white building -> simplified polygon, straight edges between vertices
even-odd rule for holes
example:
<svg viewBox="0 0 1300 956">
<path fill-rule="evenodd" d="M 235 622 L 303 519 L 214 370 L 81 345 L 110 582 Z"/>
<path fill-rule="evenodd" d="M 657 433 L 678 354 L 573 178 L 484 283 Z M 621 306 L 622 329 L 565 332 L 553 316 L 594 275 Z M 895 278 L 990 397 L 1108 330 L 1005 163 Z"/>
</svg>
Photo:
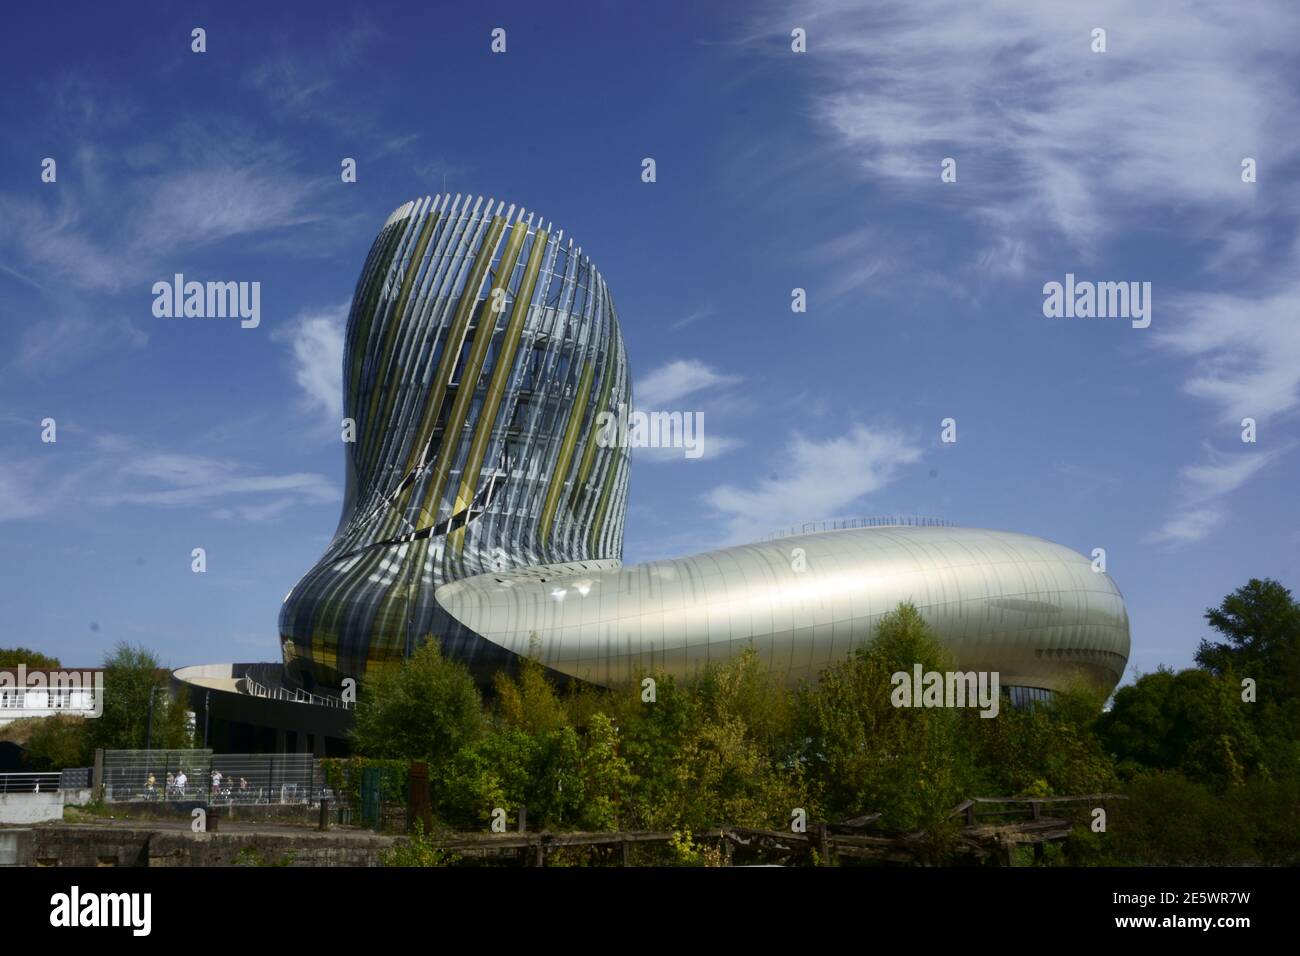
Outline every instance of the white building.
<svg viewBox="0 0 1300 956">
<path fill-rule="evenodd" d="M 35 718 L 66 714 L 88 717 L 98 717 L 102 712 L 103 690 L 103 671 L 96 669 L 62 670 L 30 670 L 22 665 L 15 668 L 0 668 L 0 726 L 25 718 Z"/>
</svg>

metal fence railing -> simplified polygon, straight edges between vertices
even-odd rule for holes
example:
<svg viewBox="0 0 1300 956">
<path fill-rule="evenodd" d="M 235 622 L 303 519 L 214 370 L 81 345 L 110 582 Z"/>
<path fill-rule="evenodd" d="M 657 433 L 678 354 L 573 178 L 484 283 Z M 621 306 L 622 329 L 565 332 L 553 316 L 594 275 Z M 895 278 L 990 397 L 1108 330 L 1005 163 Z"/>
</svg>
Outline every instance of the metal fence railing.
<svg viewBox="0 0 1300 956">
<path fill-rule="evenodd" d="M 321 789 L 316 778 L 315 758 L 309 754 L 223 755 L 214 755 L 209 773 L 209 803 L 228 805 L 244 803 L 265 804 L 313 804 L 319 802 Z"/>
<path fill-rule="evenodd" d="M 0 773 L 0 793 L 39 792 L 50 792 L 90 788 L 93 773 L 91 768 L 73 768 L 60 771 L 38 772 L 10 772 Z"/>
<path fill-rule="evenodd" d="M 269 687 L 246 675 L 237 679 L 236 686 L 240 692 L 257 697 L 345 709 L 351 709 L 353 705 L 337 696 L 319 695 L 300 690 L 292 690 L 281 687 Z"/>
<path fill-rule="evenodd" d="M 903 527 L 959 527 L 956 523 L 936 516 L 922 515 L 882 515 L 868 517 L 831 519 L 804 523 L 779 530 L 769 535 L 767 541 L 788 537 L 830 531 L 866 528 Z"/>
<path fill-rule="evenodd" d="M 245 755 L 213 754 L 211 750 L 106 751 L 104 755 L 104 799 L 109 802 L 164 801 L 195 801 L 211 805 L 318 804 L 324 790 L 317 778 L 315 760 L 311 754 L 261 754 Z"/>
<path fill-rule="evenodd" d="M 108 802 L 126 802 L 142 800 L 201 800 L 205 792 L 207 774 L 212 757 L 212 750 L 128 750 L 104 752 L 103 773 L 104 799 Z"/>
<path fill-rule="evenodd" d="M 18 793 L 57 792 L 60 788 L 60 773 L 56 771 L 47 773 L 0 773 L 0 793 Z"/>
</svg>

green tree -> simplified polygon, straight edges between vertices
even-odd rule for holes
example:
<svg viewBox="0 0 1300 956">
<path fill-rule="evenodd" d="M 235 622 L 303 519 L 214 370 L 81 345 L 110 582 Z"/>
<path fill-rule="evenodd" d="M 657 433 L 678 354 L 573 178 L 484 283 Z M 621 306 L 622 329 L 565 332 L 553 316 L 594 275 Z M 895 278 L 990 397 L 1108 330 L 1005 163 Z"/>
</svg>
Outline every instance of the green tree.
<svg viewBox="0 0 1300 956">
<path fill-rule="evenodd" d="M 1233 675 L 1238 678 L 1251 677 L 1257 681 L 1261 699 L 1280 703 L 1300 697 L 1300 603 L 1293 599 L 1290 591 L 1274 580 L 1251 579 L 1247 584 L 1226 597 L 1218 608 L 1209 608 L 1205 613 L 1206 621 L 1227 640 L 1215 642 L 1202 640 L 1196 654 L 1196 662 L 1216 675 Z"/>
<path fill-rule="evenodd" d="M 677 826 L 684 809 L 679 774 L 685 743 L 696 731 L 698 720 L 689 688 L 665 672 L 639 675 L 629 686 L 616 689 L 609 699 L 609 712 L 619 729 L 620 752 L 628 764 L 633 781 L 621 795 L 622 825 L 627 828 L 661 829 Z M 654 702 L 643 701 L 642 682 L 647 677 L 655 682 Z"/>
<path fill-rule="evenodd" d="M 788 691 L 751 648 L 724 663 L 712 663 L 694 676 L 680 681 L 662 672 L 640 675 L 626 687 L 618 688 L 607 700 L 610 716 L 618 728 L 618 752 L 628 766 L 627 784 L 620 788 L 620 824 L 626 828 L 702 830 L 724 824 L 776 827 L 788 825 L 792 808 L 808 806 L 802 771 L 795 761 L 793 710 Z M 654 680 L 654 700 L 642 691 L 645 678 Z"/>
<path fill-rule="evenodd" d="M 618 823 L 618 794 L 631 780 L 627 764 L 619 752 L 618 730 L 610 716 L 592 707 L 608 696 L 607 690 L 562 698 L 539 662 L 528 658 L 514 676 L 496 675 L 495 719 L 492 728 L 476 742 L 464 748 L 442 770 L 436 791 L 442 815 L 475 828 L 483 826 L 494 808 L 500 807 L 512 816 L 521 805 L 527 807 L 530 822 L 555 829 L 607 829 Z"/>
<path fill-rule="evenodd" d="M 1219 607 L 1206 610 L 1206 621 L 1226 639 L 1216 642 L 1202 640 L 1196 655 L 1197 664 L 1238 687 L 1238 701 L 1256 729 L 1267 755 L 1266 765 L 1271 774 L 1300 780 L 1300 603 L 1277 581 L 1253 579 L 1225 598 Z M 1248 677 L 1256 682 L 1254 702 L 1241 701 L 1241 682 Z"/>
<path fill-rule="evenodd" d="M 1241 785 L 1249 775 L 1259 769 L 1265 752 L 1240 698 L 1240 687 L 1233 681 L 1196 668 L 1176 673 L 1167 668 L 1145 675 L 1116 693 L 1111 711 L 1100 720 L 1101 737 L 1119 762 L 1120 771 L 1129 776 L 1142 769 L 1177 771 L 1193 781 L 1221 786 Z"/>
<path fill-rule="evenodd" d="M 905 708 L 892 705 L 892 676 L 900 671 L 910 676 L 916 663 L 926 671 L 946 672 L 954 669 L 952 654 L 940 645 L 914 605 L 904 604 L 882 619 L 872 640 L 823 672 L 819 685 L 802 690 L 800 705 L 807 768 L 822 812 L 829 821 L 850 818 L 869 812 L 880 812 L 885 825 L 904 829 L 925 828 L 939 841 L 951 826 L 948 815 L 968 789 L 970 776 L 968 752 L 961 739 L 959 713 L 952 708 Z"/>
<path fill-rule="evenodd" d="M 24 664 L 28 669 L 58 669 L 62 666 L 58 658 L 48 656 L 33 650 L 23 647 L 0 648 L 0 668 L 14 668 Z"/>
<path fill-rule="evenodd" d="M 452 759 L 461 748 L 474 742 L 483 733 L 485 722 L 480 695 L 467 669 L 462 664 L 445 659 L 436 640 L 425 642 L 403 665 L 378 670 L 367 675 L 358 695 L 353 739 L 358 752 L 370 757 L 428 759 L 433 767 Z"/>
<path fill-rule="evenodd" d="M 808 808 L 808 796 L 803 785 L 802 768 L 796 760 L 794 705 L 781 675 L 772 673 L 751 645 L 724 663 L 710 663 L 690 682 L 691 702 L 689 730 L 681 739 L 672 772 L 678 813 L 664 824 L 698 831 L 723 824 L 774 827 L 788 826 L 794 807 Z"/>
<path fill-rule="evenodd" d="M 102 716 L 86 722 L 90 749 L 144 749 L 148 743 L 148 727 L 151 698 L 153 703 L 153 749 L 189 748 L 194 745 L 185 713 L 187 700 L 183 691 L 174 699 L 168 693 L 168 676 L 153 653 L 140 646 L 132 646 L 124 642 L 117 645 L 104 662 L 104 698 Z"/>
<path fill-rule="evenodd" d="M 547 678 L 543 666 L 534 658 L 524 658 L 521 663 L 518 674 L 513 677 L 499 671 L 494 678 L 497 713 L 504 724 L 535 734 L 558 730 L 569 723 L 565 705 L 552 682 Z"/>
<path fill-rule="evenodd" d="M 573 817 L 578 828 L 594 830 L 612 829 L 620 825 L 619 804 L 621 794 L 634 784 L 635 778 L 627 761 L 619 752 L 619 731 L 611 718 L 603 713 L 596 713 L 588 722 L 580 753 L 580 767 L 578 776 L 581 786 L 579 807 Z"/>
<path fill-rule="evenodd" d="M 496 727 L 461 747 L 449 760 L 431 766 L 434 812 L 454 827 L 482 829 L 487 826 L 495 809 L 500 808 L 512 817 L 523 804 L 539 819 L 546 811 L 533 796 L 534 775 L 539 764 L 538 742 L 534 736 L 516 727 Z"/>
</svg>

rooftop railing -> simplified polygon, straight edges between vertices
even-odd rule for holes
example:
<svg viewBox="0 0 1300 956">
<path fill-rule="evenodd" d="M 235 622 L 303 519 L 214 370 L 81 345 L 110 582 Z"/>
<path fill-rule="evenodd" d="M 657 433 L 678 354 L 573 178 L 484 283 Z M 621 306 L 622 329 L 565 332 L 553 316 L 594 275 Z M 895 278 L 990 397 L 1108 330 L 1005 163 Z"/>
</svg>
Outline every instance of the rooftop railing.
<svg viewBox="0 0 1300 956">
<path fill-rule="evenodd" d="M 280 687 L 268 687 L 247 676 L 237 678 L 236 687 L 239 692 L 252 696 L 298 703 L 346 709 L 351 709 L 353 704 L 339 697 L 319 695 L 300 690 L 292 690 Z"/>
<path fill-rule="evenodd" d="M 958 527 L 957 523 L 936 516 L 918 515 L 882 515 L 854 518 L 830 519 L 805 523 L 778 530 L 767 537 L 769 541 L 793 536 L 851 529 L 895 527 Z"/>
</svg>

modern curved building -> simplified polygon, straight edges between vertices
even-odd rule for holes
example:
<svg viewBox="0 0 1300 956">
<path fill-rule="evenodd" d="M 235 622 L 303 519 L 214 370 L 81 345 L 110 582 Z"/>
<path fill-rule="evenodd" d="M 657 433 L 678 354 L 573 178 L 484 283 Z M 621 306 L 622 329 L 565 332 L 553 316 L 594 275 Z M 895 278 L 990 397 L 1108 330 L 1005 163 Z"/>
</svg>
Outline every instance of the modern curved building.
<svg viewBox="0 0 1300 956">
<path fill-rule="evenodd" d="M 906 600 L 916 605 L 966 670 L 997 671 L 1015 701 L 1048 694 L 1081 676 L 1109 692 L 1123 675 L 1129 651 L 1128 618 L 1117 587 L 1082 555 L 1036 537 L 919 522 L 839 528 L 632 567 L 620 565 L 630 452 L 602 441 L 598 415 L 631 403 L 630 376 L 614 307 L 603 279 L 578 247 L 539 218 L 491 200 L 439 197 L 405 204 L 390 216 L 374 243 L 354 295 L 344 354 L 345 414 L 356 423 L 355 442 L 347 444 L 347 492 L 342 517 L 331 546 L 285 599 L 279 623 L 289 683 L 308 689 L 325 688 L 407 655 L 424 639 L 435 639 L 482 680 L 534 655 L 557 676 L 601 684 L 618 683 L 652 668 L 682 675 L 753 645 L 773 670 L 792 681 L 810 677 L 869 638 L 880 618 Z"/>
<path fill-rule="evenodd" d="M 600 274 L 580 249 L 540 217 L 490 199 L 445 196 L 406 203 L 389 217 L 375 241 L 356 287 L 346 332 L 344 363 L 345 416 L 355 424 L 355 441 L 347 443 L 347 493 L 339 526 L 325 554 L 286 598 L 279 620 L 287 674 L 309 688 L 363 674 L 370 665 L 403 659 L 424 636 L 443 632 L 433 594 L 441 584 L 475 574 L 555 562 L 620 558 L 630 450 L 598 443 L 596 417 L 630 402 L 630 374 L 612 300 Z"/>
</svg>

